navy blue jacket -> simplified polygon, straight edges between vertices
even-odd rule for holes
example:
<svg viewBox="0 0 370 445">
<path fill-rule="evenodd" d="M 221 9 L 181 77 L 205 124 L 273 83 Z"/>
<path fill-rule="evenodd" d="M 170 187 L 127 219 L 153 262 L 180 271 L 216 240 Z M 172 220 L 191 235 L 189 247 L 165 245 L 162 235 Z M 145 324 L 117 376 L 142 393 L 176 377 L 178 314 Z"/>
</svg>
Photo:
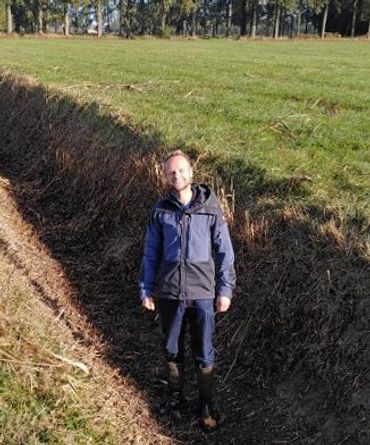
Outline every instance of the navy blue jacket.
<svg viewBox="0 0 370 445">
<path fill-rule="evenodd" d="M 151 212 L 146 234 L 144 253 L 140 277 L 140 298 L 152 297 L 155 292 L 155 283 L 159 281 L 160 297 L 175 299 L 196 299 L 213 298 L 217 296 L 232 297 L 232 290 L 235 286 L 234 255 L 228 228 L 215 194 L 206 184 L 192 184 L 193 197 L 188 207 L 184 207 L 173 192 L 168 194 L 157 202 Z"/>
</svg>

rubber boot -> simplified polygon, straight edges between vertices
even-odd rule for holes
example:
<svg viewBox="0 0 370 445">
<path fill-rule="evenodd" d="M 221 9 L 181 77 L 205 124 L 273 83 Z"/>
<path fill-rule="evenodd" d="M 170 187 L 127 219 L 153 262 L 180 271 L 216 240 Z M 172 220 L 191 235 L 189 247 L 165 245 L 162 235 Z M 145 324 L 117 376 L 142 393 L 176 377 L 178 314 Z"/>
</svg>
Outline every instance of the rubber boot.
<svg viewBox="0 0 370 445">
<path fill-rule="evenodd" d="M 202 368 L 200 366 L 197 370 L 197 377 L 199 392 L 199 413 L 200 425 L 202 429 L 206 432 L 211 432 L 217 429 L 219 425 L 219 417 L 215 409 L 213 400 L 214 382 L 213 367 Z"/>
<path fill-rule="evenodd" d="M 184 400 L 185 400 L 183 395 L 184 379 L 183 365 L 173 362 L 167 362 L 167 380 L 168 384 L 169 394 L 166 404 L 166 408 L 165 410 L 167 414 L 176 419 L 181 419 L 181 410 L 184 405 Z"/>
</svg>

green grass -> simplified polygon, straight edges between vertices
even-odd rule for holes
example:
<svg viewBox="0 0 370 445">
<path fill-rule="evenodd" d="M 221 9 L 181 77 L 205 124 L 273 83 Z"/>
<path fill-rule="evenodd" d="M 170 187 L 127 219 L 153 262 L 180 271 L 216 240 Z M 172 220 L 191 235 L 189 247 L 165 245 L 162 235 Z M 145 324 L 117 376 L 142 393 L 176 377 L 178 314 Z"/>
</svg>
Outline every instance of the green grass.
<svg viewBox="0 0 370 445">
<path fill-rule="evenodd" d="M 78 39 L 74 40 L 52 39 L 1 39 L 0 44 L 0 67 L 30 75 L 43 83 L 55 85 L 77 94 L 83 100 L 100 102 L 103 111 L 116 106 L 133 117 L 134 121 L 154 129 L 161 134 L 165 143 L 194 147 L 201 152 L 217 154 L 241 181 L 251 181 L 243 171 L 245 165 L 252 166 L 262 172 L 266 180 L 278 182 L 293 175 L 307 175 L 313 179 L 306 186 L 306 195 L 297 197 L 307 203 L 323 203 L 340 206 L 351 214 L 370 216 L 370 45 L 367 41 L 316 42 L 281 41 L 251 42 L 218 40 L 214 41 L 174 41 L 140 40 L 134 41 Z M 131 84 L 139 89 L 121 89 L 120 84 Z"/>
<path fill-rule="evenodd" d="M 111 427 L 107 421 L 106 432 L 100 425 L 100 429 L 93 425 L 90 419 L 86 419 L 84 415 L 92 415 L 81 406 L 76 409 L 74 401 L 60 401 L 63 391 L 62 383 L 56 378 L 54 382 L 56 386 L 46 391 L 37 387 L 32 389 L 17 377 L 17 373 L 12 372 L 10 367 L 2 366 L 0 369 L 1 405 L 0 422 L 1 426 L 0 437 L 7 445 L 25 443 L 30 444 L 62 444 L 67 443 L 84 444 L 88 443 L 95 444 L 113 444 L 114 440 L 110 431 Z M 41 374 L 33 376 L 34 383 L 43 379 Z"/>
</svg>

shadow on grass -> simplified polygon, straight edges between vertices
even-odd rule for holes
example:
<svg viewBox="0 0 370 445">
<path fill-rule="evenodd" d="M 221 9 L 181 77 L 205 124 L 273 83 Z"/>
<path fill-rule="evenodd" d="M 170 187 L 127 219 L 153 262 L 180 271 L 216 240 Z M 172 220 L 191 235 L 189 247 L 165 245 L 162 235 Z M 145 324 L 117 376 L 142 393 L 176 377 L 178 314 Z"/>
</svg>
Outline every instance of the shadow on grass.
<svg viewBox="0 0 370 445">
<path fill-rule="evenodd" d="M 23 218 L 32 224 L 39 238 L 62 266 L 75 290 L 76 299 L 73 303 L 103 335 L 106 343 L 106 361 L 134 380 L 138 389 L 146 394 L 152 415 L 164 428 L 165 433 L 186 443 L 241 443 L 256 444 L 287 443 L 312 444 L 343 443 L 364 444 L 369 442 L 369 354 L 370 282 L 368 250 L 362 240 L 367 229 L 363 221 L 350 220 L 330 209 L 296 204 L 293 197 L 303 197 L 308 193 L 304 186 L 305 178 L 294 177 L 278 182 L 268 181 L 264 171 L 240 158 L 232 161 L 225 167 L 217 158 L 207 160 L 208 172 L 214 168 L 225 177 L 231 169 L 236 175 L 237 208 L 232 229 L 237 259 L 238 285 L 232 311 L 217 320 L 217 338 L 219 391 L 217 396 L 226 421 L 220 431 L 205 439 L 197 430 L 194 415 L 189 413 L 179 425 L 171 426 L 167 418 L 159 415 L 159 403 L 163 398 L 164 388 L 155 375 L 155 368 L 161 365 L 160 328 L 157 317 L 141 312 L 137 295 L 137 278 L 148 211 L 159 194 L 155 176 L 155 159 L 161 149 L 161 136 L 136 126 L 124 115 L 102 116 L 98 104 L 94 103 L 85 106 L 26 81 L 4 76 L 0 84 L 0 174 L 11 181 L 13 194 Z M 187 390 L 194 397 L 194 384 L 189 384 Z"/>
</svg>

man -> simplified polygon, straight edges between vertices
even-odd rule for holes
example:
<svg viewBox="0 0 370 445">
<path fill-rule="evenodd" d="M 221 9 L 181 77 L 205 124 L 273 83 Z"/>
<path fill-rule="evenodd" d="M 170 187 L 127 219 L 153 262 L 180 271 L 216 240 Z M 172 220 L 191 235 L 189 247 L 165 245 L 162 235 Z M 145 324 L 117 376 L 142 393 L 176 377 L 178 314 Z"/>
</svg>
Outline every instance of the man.
<svg viewBox="0 0 370 445">
<path fill-rule="evenodd" d="M 217 427 L 218 421 L 213 402 L 213 375 L 215 355 L 212 342 L 215 328 L 214 309 L 219 313 L 226 312 L 229 308 L 235 283 L 234 255 L 227 225 L 214 192 L 205 184 L 192 184 L 192 169 L 189 157 L 179 149 L 168 155 L 163 164 L 164 177 L 169 190 L 168 194 L 157 202 L 151 212 L 147 229 L 140 281 L 142 307 L 153 312 L 157 306 L 161 316 L 164 339 L 164 346 L 167 365 L 167 373 L 170 395 L 169 405 L 177 413 L 183 401 L 183 369 L 185 324 L 189 322 L 192 352 L 196 364 L 199 393 L 199 410 L 201 427 L 207 431 L 211 431 Z M 159 280 L 159 292 L 154 299 L 154 284 Z"/>
</svg>

